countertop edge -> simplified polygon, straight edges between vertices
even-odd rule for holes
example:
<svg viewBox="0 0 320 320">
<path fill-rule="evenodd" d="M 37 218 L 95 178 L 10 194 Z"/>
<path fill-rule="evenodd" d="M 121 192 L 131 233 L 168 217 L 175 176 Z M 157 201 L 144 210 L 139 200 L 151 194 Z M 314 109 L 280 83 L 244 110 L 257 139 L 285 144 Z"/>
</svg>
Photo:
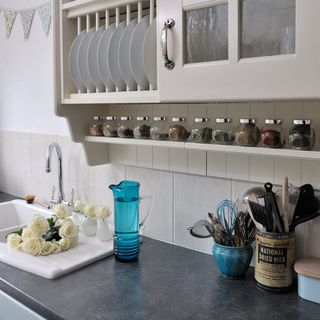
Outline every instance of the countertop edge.
<svg viewBox="0 0 320 320">
<path fill-rule="evenodd" d="M 42 304 L 38 301 L 34 299 L 24 292 L 13 286 L 6 281 L 1 278 L 1 275 L 0 278 L 0 290 L 7 294 L 22 304 L 38 314 L 46 319 L 59 320 L 65 320 L 65 318 L 64 318 L 46 306 Z"/>
</svg>

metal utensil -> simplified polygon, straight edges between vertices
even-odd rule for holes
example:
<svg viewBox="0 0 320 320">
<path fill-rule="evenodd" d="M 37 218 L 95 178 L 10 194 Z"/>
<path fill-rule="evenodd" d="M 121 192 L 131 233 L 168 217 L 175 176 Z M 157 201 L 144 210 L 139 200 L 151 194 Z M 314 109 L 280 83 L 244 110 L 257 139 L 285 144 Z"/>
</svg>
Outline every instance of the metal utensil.
<svg viewBox="0 0 320 320">
<path fill-rule="evenodd" d="M 225 230 L 229 232 L 233 230 L 236 220 L 238 211 L 237 210 L 236 204 L 230 200 L 226 199 L 225 199 L 218 204 L 217 209 L 217 217 L 219 221 L 224 228 Z"/>
<path fill-rule="evenodd" d="M 214 232 L 212 224 L 207 221 L 208 220 L 202 219 L 198 221 L 194 224 L 194 225 L 187 230 L 189 230 L 191 235 L 198 238 L 206 238 L 213 237 L 214 239 Z"/>
<path fill-rule="evenodd" d="M 254 197 L 256 203 L 257 202 L 258 204 L 258 199 L 262 197 L 263 197 L 265 190 L 263 187 L 256 186 L 256 187 L 251 188 L 246 191 L 245 192 L 242 197 L 242 202 L 243 204 L 247 204 L 248 202 L 248 200 L 251 200 L 252 202 L 252 197 Z"/>
</svg>

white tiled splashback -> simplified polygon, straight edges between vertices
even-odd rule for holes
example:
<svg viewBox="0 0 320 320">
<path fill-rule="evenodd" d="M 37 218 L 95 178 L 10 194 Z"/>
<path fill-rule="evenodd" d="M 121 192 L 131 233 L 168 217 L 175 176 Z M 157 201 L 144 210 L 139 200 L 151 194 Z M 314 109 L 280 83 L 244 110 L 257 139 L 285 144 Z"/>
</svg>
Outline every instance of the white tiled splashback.
<svg viewBox="0 0 320 320">
<path fill-rule="evenodd" d="M 267 158 L 249 157 L 240 158 L 218 153 L 208 153 L 207 158 L 208 164 L 207 177 L 205 170 L 194 166 L 199 156 L 200 163 L 207 161 L 203 158 L 203 154 L 190 156 L 194 159 L 191 168 L 189 159 L 186 167 L 179 169 L 179 161 L 175 161 L 173 166 L 170 159 L 173 155 L 171 150 L 164 148 L 148 148 L 140 150 L 142 158 L 138 158 L 139 152 L 131 150 L 124 151 L 122 146 L 115 146 L 121 150 L 121 156 L 111 148 L 111 158 L 123 164 L 117 165 L 111 164 L 95 167 L 88 167 L 83 150 L 80 144 L 73 143 L 69 137 L 38 134 L 11 132 L 0 132 L 0 190 L 19 196 L 23 196 L 29 193 L 35 194 L 39 200 L 49 200 L 51 193 L 51 185 L 57 185 L 56 163 L 53 159 L 53 172 L 49 174 L 45 173 L 45 150 L 52 141 L 56 141 L 62 146 L 65 189 L 68 196 L 72 186 L 77 189 L 77 197 L 92 203 L 103 203 L 113 208 L 113 201 L 111 191 L 106 187 L 112 183 L 116 183 L 124 179 L 135 179 L 141 182 L 141 194 L 147 194 L 152 195 L 154 200 L 152 213 L 147 223 L 145 234 L 154 238 L 208 253 L 211 253 L 212 241 L 193 238 L 186 229 L 196 221 L 206 216 L 207 212 L 215 209 L 218 202 L 226 198 L 235 200 L 241 196 L 245 190 L 252 186 L 267 180 L 281 182 L 283 175 L 289 174 L 290 180 L 299 185 L 306 182 L 310 182 L 319 188 L 320 184 L 318 178 L 320 163 L 316 161 L 305 161 L 277 159 L 271 161 L 271 168 Z M 320 257 L 320 217 L 312 222 L 297 227 L 297 257 L 312 256 Z M 144 166 L 144 168 L 134 167 L 130 165 Z M 125 159 L 124 155 L 128 156 L 131 160 Z"/>
</svg>

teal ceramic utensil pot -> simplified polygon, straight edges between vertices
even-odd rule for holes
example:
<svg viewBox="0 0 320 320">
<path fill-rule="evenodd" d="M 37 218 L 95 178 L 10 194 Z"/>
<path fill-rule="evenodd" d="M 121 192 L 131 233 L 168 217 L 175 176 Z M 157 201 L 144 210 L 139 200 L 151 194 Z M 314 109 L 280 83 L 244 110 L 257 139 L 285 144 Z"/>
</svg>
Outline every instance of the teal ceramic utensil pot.
<svg viewBox="0 0 320 320">
<path fill-rule="evenodd" d="M 232 279 L 239 279 L 243 278 L 248 269 L 249 268 L 253 253 L 253 249 L 251 245 L 246 246 L 242 247 L 237 247 L 225 246 L 215 243 L 212 250 L 214 259 L 216 263 L 217 267 L 219 271 L 224 277 Z"/>
</svg>

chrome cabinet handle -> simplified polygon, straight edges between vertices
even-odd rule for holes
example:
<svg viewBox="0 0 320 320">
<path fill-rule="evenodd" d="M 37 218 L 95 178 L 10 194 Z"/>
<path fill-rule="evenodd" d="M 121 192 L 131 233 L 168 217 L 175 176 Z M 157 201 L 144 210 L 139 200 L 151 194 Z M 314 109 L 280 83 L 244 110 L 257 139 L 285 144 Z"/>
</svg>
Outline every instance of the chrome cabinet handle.
<svg viewBox="0 0 320 320">
<path fill-rule="evenodd" d="M 172 70 L 175 66 L 175 62 L 169 59 L 168 56 L 168 48 L 167 33 L 168 29 L 172 29 L 174 27 L 175 23 L 176 22 L 172 19 L 166 19 L 164 23 L 164 26 L 161 33 L 161 39 L 162 55 L 165 62 L 164 64 L 167 69 Z"/>
</svg>

